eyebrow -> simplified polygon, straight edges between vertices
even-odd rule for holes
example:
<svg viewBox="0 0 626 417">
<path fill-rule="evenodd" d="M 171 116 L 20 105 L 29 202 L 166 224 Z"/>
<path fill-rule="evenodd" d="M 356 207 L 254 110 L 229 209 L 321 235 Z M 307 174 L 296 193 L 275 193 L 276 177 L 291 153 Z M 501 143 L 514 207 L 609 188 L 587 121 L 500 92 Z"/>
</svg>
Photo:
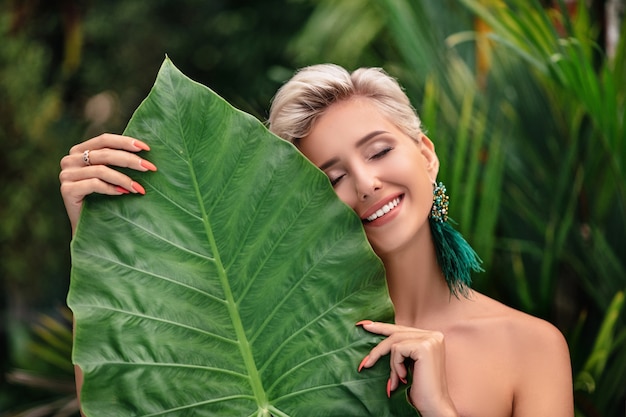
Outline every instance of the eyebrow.
<svg viewBox="0 0 626 417">
<path fill-rule="evenodd" d="M 375 137 L 381 134 L 388 133 L 387 131 L 378 130 L 369 133 L 357 141 L 355 145 L 357 148 L 363 145 Z M 333 158 L 318 166 L 322 171 L 328 168 L 338 162 L 338 158 Z"/>
</svg>

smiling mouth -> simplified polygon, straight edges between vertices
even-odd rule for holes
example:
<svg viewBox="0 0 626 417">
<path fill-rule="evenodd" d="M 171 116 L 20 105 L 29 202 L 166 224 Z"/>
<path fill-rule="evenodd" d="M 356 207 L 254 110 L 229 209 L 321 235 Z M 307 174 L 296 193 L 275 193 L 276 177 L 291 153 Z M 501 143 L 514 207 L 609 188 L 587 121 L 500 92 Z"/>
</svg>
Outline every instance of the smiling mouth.
<svg viewBox="0 0 626 417">
<path fill-rule="evenodd" d="M 401 201 L 401 196 L 394 199 L 386 204 L 371 215 L 364 219 L 365 222 L 371 222 L 375 220 L 384 216 L 395 209 Z"/>
</svg>

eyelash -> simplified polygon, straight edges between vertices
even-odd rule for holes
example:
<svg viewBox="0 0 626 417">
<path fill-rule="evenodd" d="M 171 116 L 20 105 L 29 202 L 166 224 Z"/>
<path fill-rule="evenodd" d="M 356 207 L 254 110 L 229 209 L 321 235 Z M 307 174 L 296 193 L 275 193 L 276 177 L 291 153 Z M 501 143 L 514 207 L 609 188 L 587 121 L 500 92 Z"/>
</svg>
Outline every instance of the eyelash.
<svg viewBox="0 0 626 417">
<path fill-rule="evenodd" d="M 331 179 L 330 181 L 332 186 L 334 187 L 340 180 L 340 179 L 346 174 L 342 175 L 334 179 Z"/>
<path fill-rule="evenodd" d="M 370 157 L 369 159 L 374 160 L 375 160 L 379 159 L 383 157 L 392 150 L 393 150 L 393 147 L 387 147 Z M 344 174 L 334 179 L 330 179 L 331 184 L 333 187 L 338 184 L 338 182 L 346 175 Z"/>
<path fill-rule="evenodd" d="M 379 152 L 373 155 L 370 159 L 380 159 L 393 149 L 392 147 L 389 147 L 385 148 Z"/>
</svg>

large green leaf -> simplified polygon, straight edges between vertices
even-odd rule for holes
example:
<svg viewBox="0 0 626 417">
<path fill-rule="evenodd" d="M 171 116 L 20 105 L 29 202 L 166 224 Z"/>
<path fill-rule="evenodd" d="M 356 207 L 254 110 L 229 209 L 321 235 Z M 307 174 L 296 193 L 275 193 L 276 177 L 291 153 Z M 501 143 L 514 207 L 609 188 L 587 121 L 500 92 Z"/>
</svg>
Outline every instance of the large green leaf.
<svg viewBox="0 0 626 417">
<path fill-rule="evenodd" d="M 257 119 L 236 110 L 205 87 L 188 79 L 166 58 L 151 92 L 135 113 L 125 133 L 145 140 L 153 148 L 148 156 L 159 168 L 159 172 L 132 173 L 147 190 L 146 196 L 92 197 L 86 202 L 72 246 L 72 278 L 68 301 L 76 319 L 74 361 L 85 373 L 81 402 L 87 415 L 300 416 L 376 416 L 412 414 L 401 389 L 388 400 L 385 391 L 389 363 L 383 359 L 374 369 L 356 372 L 359 362 L 379 339 L 354 325 L 357 320 L 389 318 L 390 309 L 382 265 L 367 243 L 358 217 L 337 198 L 324 175 L 290 145 L 271 134 Z"/>
</svg>

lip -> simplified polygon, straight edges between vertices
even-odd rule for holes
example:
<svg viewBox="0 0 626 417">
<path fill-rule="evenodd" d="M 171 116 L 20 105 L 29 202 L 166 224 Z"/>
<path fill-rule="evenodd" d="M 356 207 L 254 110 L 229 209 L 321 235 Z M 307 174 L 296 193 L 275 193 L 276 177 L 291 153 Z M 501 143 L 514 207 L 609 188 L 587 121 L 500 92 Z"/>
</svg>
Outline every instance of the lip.
<svg viewBox="0 0 626 417">
<path fill-rule="evenodd" d="M 386 198 L 373 205 L 360 216 L 362 221 L 364 225 L 368 225 L 377 226 L 386 223 L 394 218 L 399 210 L 397 209 L 403 204 L 404 194 L 400 192 L 399 194 L 393 195 Z M 372 221 L 369 221 L 366 219 L 379 210 L 384 206 L 396 199 L 400 200 L 397 206 L 389 213 Z"/>
</svg>

